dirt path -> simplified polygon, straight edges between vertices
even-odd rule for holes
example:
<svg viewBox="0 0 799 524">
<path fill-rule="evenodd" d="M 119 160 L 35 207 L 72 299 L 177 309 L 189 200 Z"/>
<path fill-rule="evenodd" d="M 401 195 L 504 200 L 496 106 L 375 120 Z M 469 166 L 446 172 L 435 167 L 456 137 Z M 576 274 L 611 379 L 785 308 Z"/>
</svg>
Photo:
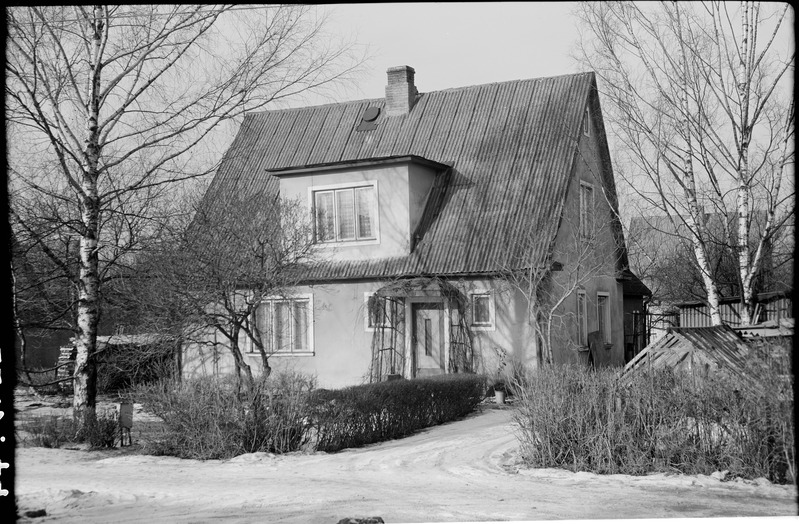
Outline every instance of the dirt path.
<svg viewBox="0 0 799 524">
<path fill-rule="evenodd" d="M 137 455 L 113 455 L 78 451 L 25 448 L 18 450 L 17 500 L 23 510 L 45 508 L 49 516 L 36 521 L 81 522 L 199 522 L 222 520 L 226 522 L 334 523 L 345 517 L 381 516 L 387 523 L 464 521 L 797 515 L 796 488 L 738 482 L 721 482 L 706 476 L 601 476 L 557 470 L 519 470 L 514 465 L 516 442 L 512 432 L 509 410 L 490 410 L 460 421 L 427 430 L 409 438 L 333 454 L 247 455 L 228 461 L 199 461 Z"/>
</svg>

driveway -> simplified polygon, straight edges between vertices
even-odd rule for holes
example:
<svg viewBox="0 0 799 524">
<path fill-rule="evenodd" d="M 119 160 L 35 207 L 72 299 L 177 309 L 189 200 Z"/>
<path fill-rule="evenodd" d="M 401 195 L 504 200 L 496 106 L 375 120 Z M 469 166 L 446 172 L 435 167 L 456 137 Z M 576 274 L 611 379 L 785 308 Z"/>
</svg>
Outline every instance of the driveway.
<svg viewBox="0 0 799 524">
<path fill-rule="evenodd" d="M 223 522 L 334 523 L 345 517 L 381 516 L 387 523 L 420 522 L 681 517 L 768 516 L 797 514 L 796 487 L 740 481 L 722 482 L 706 476 L 656 475 L 637 477 L 622 475 L 602 476 L 551 469 L 529 470 L 517 468 L 510 409 L 490 409 L 465 419 L 429 429 L 408 438 L 332 454 L 245 455 L 228 461 L 200 461 L 109 452 L 25 448 L 17 450 L 17 500 L 22 510 L 46 509 L 48 516 L 35 521 L 82 522 Z"/>
</svg>

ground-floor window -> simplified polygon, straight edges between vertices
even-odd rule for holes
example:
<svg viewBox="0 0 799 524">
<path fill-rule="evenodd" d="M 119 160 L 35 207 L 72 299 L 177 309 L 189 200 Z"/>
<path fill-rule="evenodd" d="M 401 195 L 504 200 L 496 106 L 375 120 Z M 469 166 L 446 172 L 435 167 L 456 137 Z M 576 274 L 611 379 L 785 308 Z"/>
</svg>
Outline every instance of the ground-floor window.
<svg viewBox="0 0 799 524">
<path fill-rule="evenodd" d="M 471 325 L 474 330 L 494 330 L 494 303 L 492 294 L 488 291 L 478 291 L 470 294 L 471 318 Z"/>
<path fill-rule="evenodd" d="M 312 351 L 311 331 L 312 321 L 312 311 L 310 298 L 304 297 L 302 298 L 279 298 L 263 300 L 255 312 L 255 322 L 261 336 L 265 351 L 269 354 L 280 353 L 307 353 Z M 258 351 L 253 345 L 251 351 Z"/>
<path fill-rule="evenodd" d="M 378 296 L 370 293 L 364 293 L 365 327 L 366 331 L 373 331 L 378 328 L 391 327 L 395 321 L 395 310 L 397 306 L 392 304 L 396 299 Z"/>
</svg>

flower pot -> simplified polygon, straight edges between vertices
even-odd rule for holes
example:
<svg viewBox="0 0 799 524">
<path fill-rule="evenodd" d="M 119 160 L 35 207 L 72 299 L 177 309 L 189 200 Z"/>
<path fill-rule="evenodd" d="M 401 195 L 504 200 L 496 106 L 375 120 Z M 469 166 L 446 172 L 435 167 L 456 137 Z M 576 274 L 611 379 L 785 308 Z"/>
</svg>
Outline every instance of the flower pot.
<svg viewBox="0 0 799 524">
<path fill-rule="evenodd" d="M 495 403 L 500 405 L 505 403 L 505 391 L 499 390 L 495 390 Z"/>
</svg>

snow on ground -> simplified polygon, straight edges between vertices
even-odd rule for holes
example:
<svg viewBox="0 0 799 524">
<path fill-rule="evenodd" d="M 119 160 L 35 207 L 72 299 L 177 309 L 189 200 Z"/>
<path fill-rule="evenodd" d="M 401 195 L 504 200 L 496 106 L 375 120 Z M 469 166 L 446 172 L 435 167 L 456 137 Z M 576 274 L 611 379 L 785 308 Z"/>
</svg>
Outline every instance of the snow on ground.
<svg viewBox="0 0 799 524">
<path fill-rule="evenodd" d="M 491 409 L 451 423 L 428 429 L 408 438 L 330 454 L 326 453 L 274 455 L 266 453 L 244 455 L 230 460 L 200 461 L 132 454 L 121 450 L 92 452 L 62 449 L 24 448 L 17 449 L 17 500 L 21 512 L 45 508 L 47 516 L 34 521 L 55 521 L 67 523 L 186 522 L 222 521 L 227 522 L 334 523 L 345 517 L 381 516 L 387 523 L 419 522 L 684 517 L 786 516 L 797 515 L 796 487 L 738 480 L 725 483 L 708 476 L 658 475 L 635 477 L 624 475 L 603 476 L 552 469 L 519 469 L 510 409 Z"/>
</svg>

